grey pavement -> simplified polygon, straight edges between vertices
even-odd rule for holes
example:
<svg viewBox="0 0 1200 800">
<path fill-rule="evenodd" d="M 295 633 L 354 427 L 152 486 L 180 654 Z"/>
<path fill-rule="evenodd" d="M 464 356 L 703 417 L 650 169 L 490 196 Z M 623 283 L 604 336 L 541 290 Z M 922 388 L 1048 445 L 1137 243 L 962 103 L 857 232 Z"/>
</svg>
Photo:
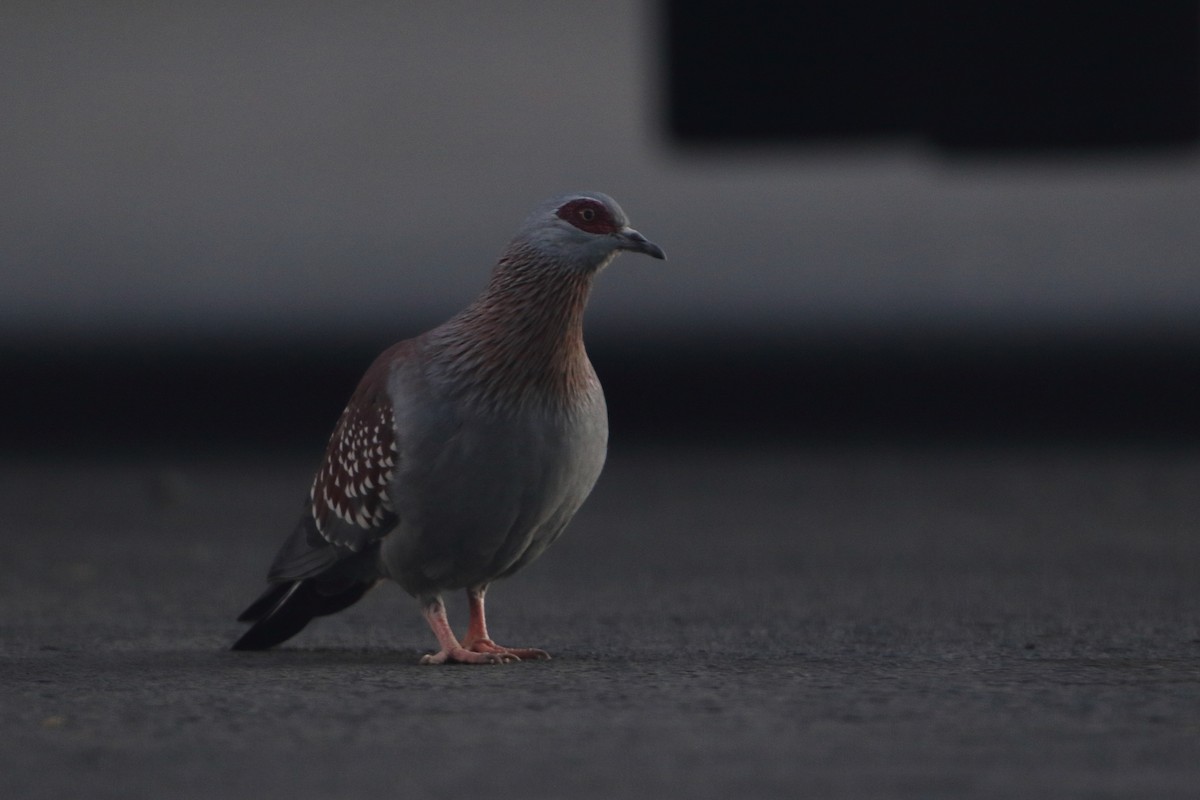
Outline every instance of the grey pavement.
<svg viewBox="0 0 1200 800">
<path fill-rule="evenodd" d="M 565 538 L 536 565 L 489 594 L 493 634 L 504 643 L 546 647 L 554 660 L 497 667 L 420 667 L 416 660 L 434 645 L 413 601 L 393 586 L 382 587 L 343 615 L 319 621 L 283 648 L 263 653 L 229 653 L 240 608 L 258 593 L 267 562 L 292 523 L 317 456 L 0 461 L 0 709 L 0 794 L 9 798 L 488 796 L 596 797 L 1196 797 L 1200 780 L 1200 452 L 1111 447 L 645 449 L 616 451 L 595 494 Z M 452 598 L 451 619 L 464 622 L 462 598 Z"/>
</svg>

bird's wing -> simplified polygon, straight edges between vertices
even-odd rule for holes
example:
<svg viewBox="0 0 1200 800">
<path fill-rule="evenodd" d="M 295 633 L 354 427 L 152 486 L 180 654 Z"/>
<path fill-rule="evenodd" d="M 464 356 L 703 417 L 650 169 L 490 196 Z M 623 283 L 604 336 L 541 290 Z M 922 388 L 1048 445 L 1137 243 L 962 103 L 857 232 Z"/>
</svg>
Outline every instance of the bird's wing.
<svg viewBox="0 0 1200 800">
<path fill-rule="evenodd" d="M 386 352 L 367 372 L 340 417 L 328 442 L 323 461 L 314 479 L 304 513 L 295 531 L 279 552 L 269 572 L 271 581 L 295 580 L 320 574 L 340 562 L 368 549 L 395 528 L 398 520 L 388 493 L 388 487 L 400 456 L 395 435 L 392 406 L 386 389 L 388 360 Z"/>
<path fill-rule="evenodd" d="M 310 491 L 310 509 L 317 531 L 326 542 L 356 551 L 390 531 L 397 521 L 387 490 L 398 459 L 391 405 L 384 392 L 380 392 L 376 398 L 364 398 L 365 402 L 351 402 L 343 412 L 328 444 L 323 463 L 315 478 Z"/>
</svg>

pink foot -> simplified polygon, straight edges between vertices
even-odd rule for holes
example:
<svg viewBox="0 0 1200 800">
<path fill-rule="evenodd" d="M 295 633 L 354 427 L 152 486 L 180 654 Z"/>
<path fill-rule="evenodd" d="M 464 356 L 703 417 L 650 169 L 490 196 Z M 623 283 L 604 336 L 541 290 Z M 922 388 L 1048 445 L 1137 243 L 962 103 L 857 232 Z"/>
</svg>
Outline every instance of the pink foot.
<svg viewBox="0 0 1200 800">
<path fill-rule="evenodd" d="M 510 648 L 497 645 L 489 636 L 485 620 L 484 597 L 488 585 L 483 584 L 468 588 L 470 619 L 467 632 L 462 642 L 462 647 L 476 653 L 509 656 L 517 660 L 549 660 L 550 656 L 546 651 L 533 648 Z"/>
<path fill-rule="evenodd" d="M 548 660 L 552 657 L 544 650 L 533 648 L 512 648 L 499 646 L 489 638 L 483 638 L 464 642 L 462 647 L 477 654 L 494 654 L 502 656 L 512 656 L 514 660 Z"/>
<path fill-rule="evenodd" d="M 475 652 L 458 646 L 447 649 L 443 649 L 436 653 L 423 656 L 419 663 L 423 665 L 436 665 L 446 663 L 484 664 L 497 664 L 521 660 L 518 656 L 503 652 Z"/>
</svg>

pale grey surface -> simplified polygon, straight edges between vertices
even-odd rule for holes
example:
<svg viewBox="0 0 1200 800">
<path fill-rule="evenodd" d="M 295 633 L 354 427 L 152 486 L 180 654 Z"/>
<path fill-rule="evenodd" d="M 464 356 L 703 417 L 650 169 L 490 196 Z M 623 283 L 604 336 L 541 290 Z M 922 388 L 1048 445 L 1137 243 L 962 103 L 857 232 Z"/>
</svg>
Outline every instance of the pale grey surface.
<svg viewBox="0 0 1200 800">
<path fill-rule="evenodd" d="M 593 334 L 628 338 L 708 329 L 793 334 L 813 326 L 1018 326 L 1194 325 L 1199 310 L 1200 160 L 1193 156 L 951 164 L 899 142 L 873 148 L 687 152 L 676 149 L 665 134 L 661 36 L 653 3 L 401 2 L 223 4 L 10 2 L 0 5 L 0 186 L 0 333 L 15 336 L 56 329 L 80 334 L 209 335 L 230 330 L 284 332 L 294 329 L 409 334 L 449 316 L 475 294 L 508 237 L 537 202 L 563 191 L 593 189 L 613 194 L 641 231 L 671 254 L 667 265 L 622 261 L 602 283 L 590 314 Z"/>
<path fill-rule="evenodd" d="M 488 668 L 426 668 L 414 662 L 433 642 L 412 601 L 390 586 L 379 590 L 346 614 L 320 622 L 282 651 L 231 654 L 235 614 L 256 594 L 267 562 L 298 509 L 311 465 L 308 458 L 232 458 L 191 462 L 0 464 L 0 499 L 6 512 L 0 575 L 0 774 L 5 797 L 311 797 L 513 795 L 595 797 L 1195 797 L 1200 771 L 1200 452 L 1032 448 L 961 450 L 647 450 L 618 453 L 570 533 L 540 563 L 492 592 L 493 633 L 503 642 L 547 647 L 555 661 Z M 462 625 L 458 597 L 450 613 Z"/>
</svg>

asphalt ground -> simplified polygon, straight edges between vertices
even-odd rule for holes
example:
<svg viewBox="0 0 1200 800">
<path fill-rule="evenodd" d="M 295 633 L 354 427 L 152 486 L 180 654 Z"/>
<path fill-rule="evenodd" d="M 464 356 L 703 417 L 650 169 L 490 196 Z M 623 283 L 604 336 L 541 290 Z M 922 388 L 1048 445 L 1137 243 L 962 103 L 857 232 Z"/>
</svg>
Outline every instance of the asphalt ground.
<svg viewBox="0 0 1200 800">
<path fill-rule="evenodd" d="M 267 563 L 294 520 L 317 455 L 0 460 L 0 708 L 0 795 L 9 798 L 289 798 L 399 796 L 966 798 L 983 797 L 1196 797 L 1200 777 L 1200 449 L 1039 445 L 1009 447 L 667 447 L 618 450 L 571 530 L 541 561 L 488 594 L 492 634 L 503 643 L 544 647 L 554 660 L 492 667 L 421 667 L 416 661 L 435 644 L 411 599 L 390 585 L 271 652 L 234 653 L 235 615 L 259 592 Z M 461 629 L 465 603 L 455 596 L 450 615 Z"/>
</svg>

